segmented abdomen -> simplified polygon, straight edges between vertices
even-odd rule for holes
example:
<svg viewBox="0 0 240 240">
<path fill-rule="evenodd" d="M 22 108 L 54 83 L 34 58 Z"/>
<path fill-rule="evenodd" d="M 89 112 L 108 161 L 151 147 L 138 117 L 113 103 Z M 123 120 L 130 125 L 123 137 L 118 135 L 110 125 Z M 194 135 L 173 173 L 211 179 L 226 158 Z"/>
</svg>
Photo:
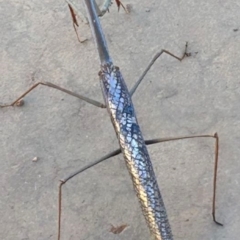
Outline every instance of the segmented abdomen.
<svg viewBox="0 0 240 240">
<path fill-rule="evenodd" d="M 136 193 L 139 200 L 145 218 L 152 234 L 156 240 L 173 240 L 171 229 L 169 224 L 165 207 L 163 202 L 149 155 L 139 126 L 137 120 L 130 95 L 123 78 L 118 67 L 116 67 L 111 64 L 104 64 L 99 74 L 106 104 L 111 117 L 112 122 L 116 132 L 123 155 L 127 165 L 128 170 L 131 176 Z"/>
</svg>

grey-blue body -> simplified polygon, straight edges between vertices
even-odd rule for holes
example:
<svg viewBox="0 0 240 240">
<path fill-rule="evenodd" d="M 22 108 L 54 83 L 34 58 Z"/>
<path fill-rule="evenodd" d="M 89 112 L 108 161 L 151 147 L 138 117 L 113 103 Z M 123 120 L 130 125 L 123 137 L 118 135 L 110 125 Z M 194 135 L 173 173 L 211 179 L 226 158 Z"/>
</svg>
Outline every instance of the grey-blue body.
<svg viewBox="0 0 240 240">
<path fill-rule="evenodd" d="M 131 176 L 135 191 L 140 202 L 141 207 L 151 233 L 155 240 L 173 240 L 170 226 L 168 220 L 166 211 L 153 168 L 140 128 L 136 116 L 130 93 L 129 92 L 124 80 L 118 67 L 114 66 L 108 51 L 107 45 L 94 5 L 94 0 L 84 0 L 89 17 L 89 20 L 99 54 L 101 65 L 101 70 L 99 73 L 102 91 L 104 99 L 122 151 L 129 172 Z"/>
</svg>

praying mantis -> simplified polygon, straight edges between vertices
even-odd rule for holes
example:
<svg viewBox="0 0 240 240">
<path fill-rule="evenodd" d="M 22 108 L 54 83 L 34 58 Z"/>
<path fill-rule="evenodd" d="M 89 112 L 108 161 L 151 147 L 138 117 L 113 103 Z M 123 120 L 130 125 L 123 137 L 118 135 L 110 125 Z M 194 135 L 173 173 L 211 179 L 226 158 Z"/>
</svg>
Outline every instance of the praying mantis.
<svg viewBox="0 0 240 240">
<path fill-rule="evenodd" d="M 39 85 L 45 85 L 57 89 L 74 96 L 79 98 L 89 103 L 102 108 L 105 108 L 105 105 L 83 96 L 77 94 L 50 83 L 39 83 L 37 84 L 36 84 L 30 89 L 22 95 L 15 101 L 12 104 L 1 106 L 2 107 L 14 106 L 25 96 L 33 89 Z M 181 59 L 177 57 L 165 50 L 163 50 L 158 54 L 156 55 L 147 68 L 140 79 L 130 92 L 131 97 L 132 96 L 139 85 L 148 71 L 151 67 L 157 58 L 161 56 L 162 53 L 166 53 L 176 58 L 176 59 L 181 61 L 184 57 L 188 55 L 185 50 L 184 55 Z M 216 177 L 217 171 L 216 173 L 217 168 L 218 146 L 218 138 L 217 134 L 213 134 L 215 135 L 192 136 L 186 137 L 182 137 L 171 139 L 165 139 L 166 141 L 183 139 L 186 138 L 207 137 L 211 137 L 216 139 L 216 157 L 214 179 L 215 184 L 214 185 L 214 193 L 215 195 L 216 185 Z M 101 158 L 101 160 L 106 159 L 117 154 L 121 152 L 120 150 L 116 150 L 116 151 Z M 159 142 L 164 141 L 164 139 L 154 139 L 156 140 L 151 140 L 144 142 L 147 144 L 151 144 Z M 62 184 L 69 180 L 75 173 L 69 177 L 62 180 L 61 183 L 60 188 Z M 214 206 L 213 211 L 214 221 L 215 219 L 215 204 Z M 215 196 L 214 198 L 214 205 L 215 203 Z M 61 198 L 59 198 L 60 203 L 61 202 Z M 165 239 L 169 239 L 167 238 L 162 238 Z M 82 171 L 84 170 L 80 170 L 80 172 Z"/>
</svg>

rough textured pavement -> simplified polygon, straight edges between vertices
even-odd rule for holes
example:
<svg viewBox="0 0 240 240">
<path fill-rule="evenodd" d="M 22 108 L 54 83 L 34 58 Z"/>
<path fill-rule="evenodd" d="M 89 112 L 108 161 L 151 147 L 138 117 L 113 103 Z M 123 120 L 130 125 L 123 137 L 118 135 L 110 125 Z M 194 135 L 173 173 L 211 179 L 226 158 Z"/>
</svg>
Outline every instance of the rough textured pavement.
<svg viewBox="0 0 240 240">
<path fill-rule="evenodd" d="M 127 15 L 122 9 L 119 14 L 114 3 L 109 14 L 101 19 L 112 56 L 116 65 L 120 67 L 129 87 L 134 84 L 154 54 L 163 47 L 178 55 L 183 54 L 185 42 L 189 41 L 189 51 L 197 54 L 180 62 L 166 55 L 157 61 L 133 97 L 139 121 L 146 139 L 160 137 L 218 133 L 220 137 L 220 156 L 217 207 L 217 219 L 225 224 L 223 228 L 216 226 L 211 218 L 212 182 L 214 151 L 214 139 L 185 140 L 151 146 L 149 149 L 168 212 L 175 240 L 224 240 L 238 240 L 240 235 L 239 223 L 240 219 L 240 185 L 240 150 L 239 146 L 240 136 L 240 2 L 236 0 L 213 0 L 195 1 L 151 0 L 147 1 L 123 0 L 124 4 L 132 4 L 132 12 Z M 116 148 L 118 144 L 108 116 L 104 109 L 99 109 L 54 89 L 41 86 L 27 96 L 23 107 L 5 108 L 0 111 L 0 240 L 44 240 L 57 238 L 57 210 L 58 180 L 80 167 Z M 9 103 L 38 81 L 49 81 L 97 100 L 102 101 L 98 78 L 99 64 L 95 47 L 88 25 L 81 23 L 79 29 L 81 37 L 90 39 L 83 44 L 79 43 L 73 30 L 68 8 L 64 0 L 27 0 L 23 1 L 11 0 L 1 0 L 0 8 L 0 104 Z M 62 240 L 103 240 L 125 239 L 140 240 L 149 239 L 149 233 L 139 207 L 123 158 L 119 155 L 69 181 L 64 187 Z M 128 228 L 119 235 L 108 232 L 112 225 L 129 224 Z M 36 162 L 31 161 L 36 155 L 40 159 Z M 80 7 L 80 0 L 75 4 Z"/>
</svg>

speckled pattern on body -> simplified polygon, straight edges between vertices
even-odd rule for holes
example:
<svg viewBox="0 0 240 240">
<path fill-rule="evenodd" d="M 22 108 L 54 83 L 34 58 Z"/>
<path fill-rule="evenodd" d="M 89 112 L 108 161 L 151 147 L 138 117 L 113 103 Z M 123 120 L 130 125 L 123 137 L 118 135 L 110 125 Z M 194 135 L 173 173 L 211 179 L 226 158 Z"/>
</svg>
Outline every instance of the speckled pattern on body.
<svg viewBox="0 0 240 240">
<path fill-rule="evenodd" d="M 136 117 L 133 104 L 129 92 L 119 69 L 111 64 L 104 64 L 99 74 L 101 82 L 101 85 L 105 101 L 123 154 L 138 198 L 140 202 L 143 213 L 152 234 L 156 240 L 171 240 L 173 239 L 170 226 L 168 220 L 166 210 L 163 202 L 150 158 Z"/>
<path fill-rule="evenodd" d="M 151 233 L 155 240 L 173 240 L 170 225 L 168 221 L 166 210 L 163 202 L 149 155 L 139 126 L 137 120 L 130 94 L 118 67 L 114 66 L 108 50 L 107 44 L 94 4 L 94 0 L 85 0 L 86 9 L 88 13 L 89 21 L 97 48 L 101 64 L 101 70 L 99 73 L 101 86 L 104 99 L 122 151 L 129 172 L 132 178 L 132 180 L 136 193 L 141 205 L 143 213 L 149 227 Z"/>
</svg>

